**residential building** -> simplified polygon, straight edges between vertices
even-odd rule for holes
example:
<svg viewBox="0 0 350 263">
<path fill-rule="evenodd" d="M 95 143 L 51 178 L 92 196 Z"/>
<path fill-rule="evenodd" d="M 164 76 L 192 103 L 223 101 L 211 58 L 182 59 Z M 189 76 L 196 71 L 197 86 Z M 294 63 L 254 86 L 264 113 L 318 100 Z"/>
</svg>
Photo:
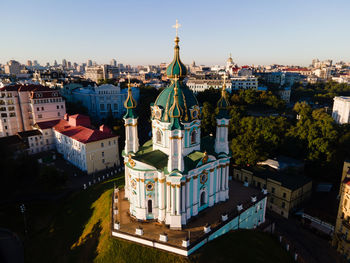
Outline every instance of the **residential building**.
<svg viewBox="0 0 350 263">
<path fill-rule="evenodd" d="M 67 114 L 64 119 L 60 120 L 57 124 L 52 127 L 57 151 L 68 161 L 80 169 L 88 174 L 109 168 L 119 166 L 118 136 L 112 134 L 110 130 L 104 125 L 101 126 L 99 130 L 91 129 L 90 117 L 79 114 L 68 116 Z M 45 123 L 38 123 L 37 126 L 45 125 Z"/>
<path fill-rule="evenodd" d="M 232 92 L 232 90 L 247 89 L 253 89 L 257 90 L 258 88 L 258 80 L 256 77 L 252 76 L 243 76 L 241 77 L 233 77 L 227 80 L 226 83 L 226 88 L 228 92 Z M 212 88 L 217 89 L 221 89 L 223 84 L 222 80 L 218 79 L 197 79 L 191 78 L 186 83 L 189 88 L 195 93 L 202 92 L 208 89 Z"/>
<path fill-rule="evenodd" d="M 91 81 L 97 82 L 100 80 L 113 79 L 118 77 L 119 75 L 119 68 L 115 66 L 107 65 L 99 65 L 95 66 L 90 66 L 86 67 L 85 74 L 85 78 L 88 79 L 93 80 Z"/>
<path fill-rule="evenodd" d="M 334 97 L 334 101 L 333 105 L 332 116 L 336 123 L 341 124 L 349 123 L 350 117 L 350 97 L 340 96 L 336 97 Z"/>
<path fill-rule="evenodd" d="M 65 103 L 58 91 L 39 85 L 34 85 L 30 84 L 28 85 L 17 84 L 13 85 L 8 85 L 0 88 L 0 136 L 5 136 L 14 135 L 20 132 L 34 129 L 32 127 L 36 122 L 52 120 L 58 119 L 62 119 L 66 112 Z"/>
<path fill-rule="evenodd" d="M 4 67 L 5 74 L 16 75 L 17 75 L 21 74 L 22 66 L 20 63 L 14 60 L 10 60 Z"/>
<path fill-rule="evenodd" d="M 340 198 L 339 207 L 337 216 L 335 229 L 333 237 L 332 244 L 337 250 L 340 253 L 349 261 L 350 259 L 350 162 L 345 160 L 344 164 L 342 174 L 339 194 Z"/>
<path fill-rule="evenodd" d="M 103 119 L 107 118 L 108 114 L 112 113 L 113 117 L 117 118 L 121 118 L 125 111 L 123 104 L 127 97 L 127 89 L 121 89 L 120 85 L 116 86 L 109 84 L 105 84 L 99 86 L 80 88 L 72 90 L 71 95 L 72 93 L 71 100 L 72 102 L 81 101 L 83 105 L 87 108 L 91 117 L 95 119 Z M 133 92 L 134 92 L 136 101 L 138 101 L 139 97 L 139 88 L 132 88 Z"/>
<path fill-rule="evenodd" d="M 234 168 L 233 177 L 234 179 L 242 182 L 247 186 L 251 186 L 267 190 L 269 194 L 267 202 L 267 208 L 287 218 L 289 217 L 290 213 L 300 206 L 305 201 L 310 197 L 312 190 L 312 180 L 304 176 L 295 174 L 290 174 L 286 171 L 279 171 L 267 166 L 253 166 L 255 167 Z"/>
</svg>

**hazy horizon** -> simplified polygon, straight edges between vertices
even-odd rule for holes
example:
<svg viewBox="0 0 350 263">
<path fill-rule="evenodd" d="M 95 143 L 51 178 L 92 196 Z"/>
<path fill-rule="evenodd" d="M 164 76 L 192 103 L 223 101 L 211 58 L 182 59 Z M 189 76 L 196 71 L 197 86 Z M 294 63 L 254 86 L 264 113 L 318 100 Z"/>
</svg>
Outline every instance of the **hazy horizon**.
<svg viewBox="0 0 350 263">
<path fill-rule="evenodd" d="M 350 61 L 349 49 L 350 37 L 347 33 L 350 20 L 347 13 L 350 8 L 350 2 L 338 0 L 332 2 L 312 0 L 305 2 L 299 0 L 288 2 L 273 0 L 262 1 L 252 0 L 247 4 L 243 1 L 195 1 L 187 2 L 181 0 L 175 3 L 162 1 L 141 1 L 125 2 L 104 0 L 99 2 L 93 1 L 47 1 L 39 0 L 34 2 L 19 0 L 3 2 L 0 14 L 2 18 L 3 38 L 0 44 L 0 63 L 4 64 L 12 58 L 26 64 L 26 60 L 37 60 L 42 66 L 48 62 L 52 65 L 55 59 L 60 64 L 64 58 L 68 61 L 80 63 L 85 62 L 89 59 L 98 63 L 108 63 L 114 58 L 120 63 L 134 65 L 154 65 L 171 62 L 173 52 L 175 30 L 172 26 L 177 18 L 182 26 L 179 30 L 181 59 L 186 64 L 190 64 L 194 60 L 197 65 L 224 65 L 231 52 L 233 60 L 240 65 L 264 65 L 275 64 L 308 66 L 315 57 L 321 60 L 331 59 L 335 62 L 342 60 Z"/>
</svg>

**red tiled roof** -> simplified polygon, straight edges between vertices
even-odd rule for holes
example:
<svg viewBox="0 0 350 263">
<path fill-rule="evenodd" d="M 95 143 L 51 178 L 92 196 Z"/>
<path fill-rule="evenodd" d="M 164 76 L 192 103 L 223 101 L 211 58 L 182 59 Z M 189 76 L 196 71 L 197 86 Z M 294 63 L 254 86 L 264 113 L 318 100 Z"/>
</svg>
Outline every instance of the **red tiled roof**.
<svg viewBox="0 0 350 263">
<path fill-rule="evenodd" d="M 58 91 L 54 90 L 47 90 L 49 91 L 43 90 L 35 90 L 31 92 L 31 98 L 39 99 L 44 98 L 52 98 L 61 97 Z"/>
<path fill-rule="evenodd" d="M 43 130 L 44 129 L 52 128 L 54 126 L 59 123 L 60 119 L 56 119 L 58 120 L 45 121 L 41 122 L 38 122 L 34 125 L 37 127 Z"/>
<path fill-rule="evenodd" d="M 51 91 L 53 90 L 49 88 L 38 84 L 11 84 L 0 88 L 0 91 L 17 91 L 21 92 L 30 91 Z"/>
<path fill-rule="evenodd" d="M 80 142 L 84 143 L 84 144 L 92 142 L 106 139 L 115 137 L 119 137 L 111 133 L 107 133 L 92 129 L 84 127 L 85 126 L 71 126 L 68 122 L 64 120 L 60 120 L 59 123 L 54 126 L 54 130 L 62 134 Z M 72 116 L 68 117 L 71 118 Z"/>
</svg>

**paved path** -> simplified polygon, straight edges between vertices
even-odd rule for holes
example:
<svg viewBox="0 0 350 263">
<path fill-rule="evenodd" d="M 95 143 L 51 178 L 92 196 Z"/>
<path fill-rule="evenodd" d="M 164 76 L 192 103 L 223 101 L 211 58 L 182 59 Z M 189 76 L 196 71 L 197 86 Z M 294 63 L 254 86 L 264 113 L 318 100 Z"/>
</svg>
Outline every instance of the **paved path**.
<svg viewBox="0 0 350 263">
<path fill-rule="evenodd" d="M 303 258 L 309 263 L 341 263 L 346 262 L 343 257 L 338 254 L 335 249 L 332 248 L 329 241 L 315 234 L 309 230 L 302 227 L 300 222 L 293 218 L 287 219 L 275 214 L 270 213 L 266 216 L 271 220 L 275 222 L 276 226 L 276 231 L 280 233 L 288 239 L 292 244 Z"/>
</svg>

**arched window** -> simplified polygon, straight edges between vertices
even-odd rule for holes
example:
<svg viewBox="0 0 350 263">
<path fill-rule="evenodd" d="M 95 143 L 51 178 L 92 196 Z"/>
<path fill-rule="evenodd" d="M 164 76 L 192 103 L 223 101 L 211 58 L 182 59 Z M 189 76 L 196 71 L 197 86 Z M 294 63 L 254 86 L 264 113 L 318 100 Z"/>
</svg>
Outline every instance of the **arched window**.
<svg viewBox="0 0 350 263">
<path fill-rule="evenodd" d="M 195 144 L 196 142 L 196 132 L 194 129 L 191 133 L 191 144 Z"/>
<path fill-rule="evenodd" d="M 200 199 L 200 206 L 202 206 L 206 204 L 206 199 L 205 192 L 204 190 L 201 194 Z"/>
<path fill-rule="evenodd" d="M 152 200 L 148 200 L 148 213 L 152 213 Z"/>
<path fill-rule="evenodd" d="M 160 144 L 162 143 L 162 135 L 160 131 L 158 130 L 157 129 L 156 136 L 156 142 Z"/>
</svg>

